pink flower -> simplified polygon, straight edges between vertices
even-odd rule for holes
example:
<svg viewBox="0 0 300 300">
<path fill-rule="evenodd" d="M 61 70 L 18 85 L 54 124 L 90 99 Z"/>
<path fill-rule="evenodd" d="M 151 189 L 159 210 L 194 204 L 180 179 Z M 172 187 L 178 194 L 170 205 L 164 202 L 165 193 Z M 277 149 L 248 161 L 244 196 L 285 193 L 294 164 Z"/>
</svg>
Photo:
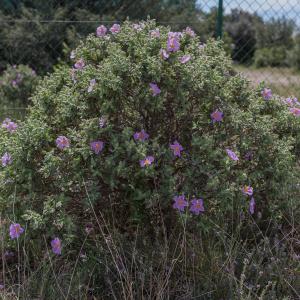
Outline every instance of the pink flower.
<svg viewBox="0 0 300 300">
<path fill-rule="evenodd" d="M 160 33 L 159 29 L 154 29 L 156 30 L 151 30 L 150 33 L 151 38 L 159 38 L 160 37 Z"/>
<path fill-rule="evenodd" d="M 291 108 L 290 107 L 290 111 L 294 116 L 299 117 L 300 117 L 300 109 L 295 107 Z"/>
<path fill-rule="evenodd" d="M 152 95 L 155 96 L 159 95 L 161 92 L 161 91 L 157 84 L 155 83 L 151 83 L 149 84 L 151 91 L 152 89 Z"/>
<path fill-rule="evenodd" d="M 186 34 L 192 37 L 195 37 L 195 33 L 190 27 L 186 27 L 186 29 L 184 31 Z"/>
<path fill-rule="evenodd" d="M 119 33 L 121 28 L 119 24 L 113 24 L 113 25 L 110 29 L 111 33 L 114 34 L 115 34 Z"/>
<path fill-rule="evenodd" d="M 74 66 L 76 68 L 74 69 L 81 70 L 84 68 L 85 64 L 84 60 L 82 58 L 80 59 L 76 62 Z"/>
<path fill-rule="evenodd" d="M 245 186 L 242 188 L 242 192 L 245 196 L 246 195 L 252 196 L 253 194 L 253 188 L 250 186 Z"/>
<path fill-rule="evenodd" d="M 294 102 L 292 98 L 287 98 L 284 100 L 282 101 L 289 106 L 291 106 L 295 103 Z"/>
<path fill-rule="evenodd" d="M 175 141 L 171 146 L 170 144 L 170 148 L 173 150 L 173 154 L 178 157 L 181 157 L 181 152 L 183 149 L 183 147 L 177 142 L 179 141 Z"/>
<path fill-rule="evenodd" d="M 173 201 L 174 199 L 173 208 L 179 210 L 180 212 L 184 212 L 186 206 L 187 208 L 188 206 L 188 202 L 186 200 L 184 195 L 180 195 L 178 196 L 174 196 Z"/>
<path fill-rule="evenodd" d="M 197 215 L 201 214 L 200 213 L 201 211 L 201 213 L 205 211 L 203 204 L 203 199 L 192 199 L 191 204 L 191 206 L 190 211 Z"/>
<path fill-rule="evenodd" d="M 212 113 L 211 114 L 211 118 L 213 122 L 221 122 L 223 119 L 223 113 L 221 111 L 217 110 L 216 110 Z"/>
<path fill-rule="evenodd" d="M 145 159 L 141 160 L 140 161 L 140 166 L 143 167 L 151 165 L 154 161 L 154 157 L 152 156 L 147 156 Z"/>
<path fill-rule="evenodd" d="M 97 37 L 101 37 L 105 36 L 107 32 L 107 28 L 103 25 L 101 25 L 97 28 L 96 33 Z"/>
<path fill-rule="evenodd" d="M 149 138 L 149 134 L 148 134 L 143 130 L 139 131 L 141 132 L 136 132 L 134 135 L 134 139 L 137 140 L 144 141 L 148 139 Z"/>
<path fill-rule="evenodd" d="M 140 25 L 142 24 L 133 24 L 133 28 L 137 31 L 140 31 L 144 28 Z"/>
<path fill-rule="evenodd" d="M 184 64 L 188 62 L 191 58 L 191 56 L 189 55 L 185 55 L 181 57 L 180 56 L 179 61 L 183 64 Z"/>
<path fill-rule="evenodd" d="M 15 239 L 20 237 L 19 236 L 24 232 L 24 230 L 21 226 L 21 225 L 17 223 L 14 223 L 10 225 L 10 232 L 9 232 L 11 239 Z"/>
<path fill-rule="evenodd" d="M 236 153 L 229 149 L 226 149 L 226 151 L 228 155 L 232 160 L 237 161 L 239 160 L 238 155 L 237 157 Z"/>
<path fill-rule="evenodd" d="M 163 60 L 167 60 L 169 58 L 169 54 L 168 53 L 165 49 L 161 49 L 160 51 L 160 55 Z"/>
<path fill-rule="evenodd" d="M 261 93 L 263 98 L 266 100 L 270 100 L 272 97 L 272 93 L 271 89 L 265 88 L 264 88 Z"/>
<path fill-rule="evenodd" d="M 10 154 L 6 152 L 5 152 L 3 156 L 1 158 L 1 162 L 3 167 L 5 167 L 12 163 L 12 158 Z"/>
<path fill-rule="evenodd" d="M 6 118 L 3 122 L 1 127 L 4 128 L 5 128 L 11 133 L 15 132 L 18 127 L 18 125 L 14 122 L 12 121 L 8 118 Z"/>
<path fill-rule="evenodd" d="M 103 150 L 104 146 L 104 142 L 102 141 L 94 141 L 90 143 L 90 147 L 92 151 L 96 154 L 98 154 Z"/>
<path fill-rule="evenodd" d="M 51 245 L 53 253 L 59 255 L 61 255 L 61 243 L 60 239 L 56 237 L 57 238 L 55 238 L 51 241 Z"/>
<path fill-rule="evenodd" d="M 179 50 L 180 49 L 180 45 L 178 37 L 169 37 L 167 43 L 167 51 L 170 52 L 175 52 Z"/>
<path fill-rule="evenodd" d="M 69 148 L 70 146 L 70 142 L 68 138 L 64 136 L 59 136 L 56 140 L 56 144 L 58 148 L 62 150 L 66 148 Z"/>
<path fill-rule="evenodd" d="M 181 38 L 183 34 L 180 32 L 169 32 L 168 34 L 168 38 L 175 38 L 180 39 Z"/>
</svg>

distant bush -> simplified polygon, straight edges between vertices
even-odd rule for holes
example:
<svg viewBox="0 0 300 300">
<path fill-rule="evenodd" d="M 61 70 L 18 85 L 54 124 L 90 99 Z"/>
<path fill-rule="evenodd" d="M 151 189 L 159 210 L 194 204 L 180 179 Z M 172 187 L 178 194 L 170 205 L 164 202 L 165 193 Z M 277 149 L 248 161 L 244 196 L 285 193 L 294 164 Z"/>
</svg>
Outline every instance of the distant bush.
<svg viewBox="0 0 300 300">
<path fill-rule="evenodd" d="M 269 67 L 267 66 L 274 67 L 279 67 L 288 66 L 287 57 L 287 49 L 283 46 L 275 46 L 277 47 L 265 48 L 264 48 L 256 50 L 254 57 L 254 63 L 256 67 Z"/>
<path fill-rule="evenodd" d="M 34 90 L 38 82 L 38 77 L 33 69 L 27 66 L 23 65 L 19 65 L 17 66 L 8 66 L 7 68 L 0 77 L 0 114 L 1 118 L 7 117 L 18 118 L 22 118 L 29 103 L 29 98 Z"/>
<path fill-rule="evenodd" d="M 288 53 L 288 62 L 291 67 L 297 69 L 295 70 L 300 70 L 300 35 L 297 35 L 294 40 L 294 46 Z"/>
</svg>

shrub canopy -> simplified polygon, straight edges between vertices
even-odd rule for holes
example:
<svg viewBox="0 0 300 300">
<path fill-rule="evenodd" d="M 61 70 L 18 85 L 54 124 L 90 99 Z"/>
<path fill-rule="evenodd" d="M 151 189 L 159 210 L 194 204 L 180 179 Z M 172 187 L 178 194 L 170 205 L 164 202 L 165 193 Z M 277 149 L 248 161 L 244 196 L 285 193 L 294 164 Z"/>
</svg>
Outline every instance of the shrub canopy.
<svg viewBox="0 0 300 300">
<path fill-rule="evenodd" d="M 187 219 L 204 228 L 209 228 L 210 221 L 217 222 L 228 218 L 232 222 L 242 214 L 247 215 L 251 197 L 251 186 L 256 205 L 255 215 L 259 212 L 265 220 L 271 215 L 281 217 L 292 202 L 294 195 L 291 186 L 295 180 L 295 137 L 300 123 L 281 100 L 275 98 L 266 101 L 259 90 L 252 90 L 245 79 L 234 72 L 230 60 L 223 51 L 221 43 L 211 40 L 205 45 L 200 45 L 199 39 L 188 29 L 181 33 L 171 33 L 167 27 L 157 26 L 153 20 L 138 24 L 126 22 L 119 29 L 117 25 L 107 34 L 102 26 L 97 35 L 91 34 L 73 53 L 74 67 L 61 67 L 42 81 L 33 97 L 33 105 L 27 118 L 13 134 L 1 128 L 0 149 L 2 155 L 7 152 L 11 157 L 11 162 L 1 169 L 0 187 L 1 207 L 17 222 L 23 224 L 28 221 L 28 232 L 43 232 L 50 236 L 79 233 L 89 221 L 91 203 L 97 215 L 112 209 L 118 227 L 124 230 L 139 222 L 148 228 L 156 221 L 157 211 L 162 211 L 167 225 L 173 226 L 178 218 L 177 210 L 172 208 L 174 196 L 184 195 L 189 205 L 193 198 L 203 199 L 205 212 L 196 216 L 185 207 Z M 182 146 L 182 151 L 176 147 L 176 142 Z M 230 151 L 234 151 L 239 161 Z"/>
</svg>

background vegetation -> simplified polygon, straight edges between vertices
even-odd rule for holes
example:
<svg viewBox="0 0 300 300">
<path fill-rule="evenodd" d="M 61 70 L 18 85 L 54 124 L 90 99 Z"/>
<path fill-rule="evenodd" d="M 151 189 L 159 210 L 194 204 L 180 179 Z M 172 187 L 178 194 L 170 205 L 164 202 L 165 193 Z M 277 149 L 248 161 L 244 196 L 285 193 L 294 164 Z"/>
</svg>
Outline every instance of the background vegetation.
<svg viewBox="0 0 300 300">
<path fill-rule="evenodd" d="M 208 11 L 196 1 L 187 0 L 117 1 L 0 0 L 0 120 L 4 121 L 0 130 L 0 154 L 10 153 L 12 160 L 0 169 L 0 250 L 1 256 L 0 299 L 193 299 L 290 300 L 300 298 L 299 173 L 299 102 L 293 97 L 299 95 L 300 41 L 296 23 L 284 18 L 263 18 L 259 15 L 236 9 L 225 15 L 223 43 L 214 42 L 217 12 L 215 7 Z M 205 211 L 195 216 L 188 208 L 183 214 L 173 208 L 173 197 L 184 192 L 189 205 L 194 196 L 203 198 Z M 168 31 L 183 31 L 179 49 L 164 61 L 159 49 L 167 47 Z M 121 33 L 106 39 L 95 36 L 96 28 L 102 24 L 109 28 L 116 22 L 121 24 Z M 11 239 L 9 226 L 19 222 L 25 231 L 16 239 Z M 250 208 L 251 198 L 242 194 L 243 185 L 251 185 L 254 189 L 255 207 Z M 177 139 L 183 147 L 182 157 L 175 157 L 169 146 Z M 69 138 L 70 147 L 61 151 L 55 141 L 61 134 Z M 143 129 L 151 136 L 147 141 L 136 141 L 133 135 Z M 103 151 L 97 156 L 90 144 L 94 141 L 104 141 Z M 142 169 L 140 163 L 148 155 L 154 155 L 154 164 Z M 212 122 L 211 113 L 217 109 L 223 113 L 223 122 Z M 265 87 L 272 87 L 273 95 L 270 101 L 265 100 L 261 93 Z M 156 96 L 152 95 L 149 83 L 157 83 L 162 92 Z M 62 244 L 60 255 L 55 252 L 52 243 L 58 237 Z M 238 154 L 239 161 L 233 161 L 226 153 L 227 148 Z M 84 60 L 85 68 L 74 71 L 79 58 Z M 189 36 L 184 30 L 191 26 L 199 37 Z M 154 38 L 148 34 L 158 28 L 161 36 Z M 149 16 L 158 22 L 138 23 Z M 183 55 L 190 55 L 190 61 L 181 64 Z M 7 124 L 18 126 L 13 130 L 8 130 Z M 242 72 L 252 83 L 241 77 Z M 123 24 L 128 17 L 132 22 Z M 262 83 L 267 77 L 268 85 Z M 14 121 L 3 120 L 8 117 Z"/>
</svg>

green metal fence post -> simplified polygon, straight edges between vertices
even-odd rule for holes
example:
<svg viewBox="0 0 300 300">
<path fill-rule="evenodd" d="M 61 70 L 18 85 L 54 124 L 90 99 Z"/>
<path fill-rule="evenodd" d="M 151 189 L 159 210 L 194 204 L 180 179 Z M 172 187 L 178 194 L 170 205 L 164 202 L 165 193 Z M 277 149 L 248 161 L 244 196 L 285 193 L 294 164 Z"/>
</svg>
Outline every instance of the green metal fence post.
<svg viewBox="0 0 300 300">
<path fill-rule="evenodd" d="M 217 38 L 222 39 L 223 31 L 223 0 L 219 0 L 218 6 L 217 23 Z"/>
</svg>

